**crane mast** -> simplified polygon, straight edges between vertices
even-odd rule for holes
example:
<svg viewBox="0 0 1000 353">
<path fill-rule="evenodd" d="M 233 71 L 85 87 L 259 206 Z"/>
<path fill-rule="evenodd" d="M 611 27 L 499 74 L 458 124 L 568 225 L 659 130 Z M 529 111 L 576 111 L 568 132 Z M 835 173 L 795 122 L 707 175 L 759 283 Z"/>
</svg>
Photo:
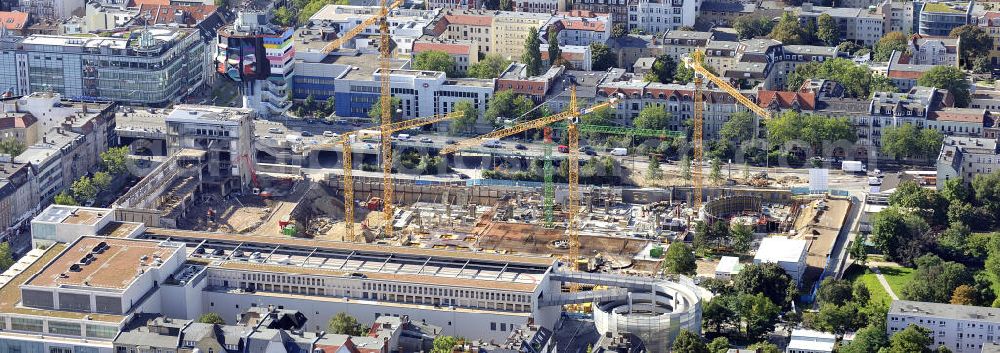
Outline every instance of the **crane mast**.
<svg viewBox="0 0 1000 353">
<path fill-rule="evenodd" d="M 381 119 L 380 123 L 383 172 L 383 219 L 385 223 L 384 237 L 392 238 L 394 228 L 392 223 L 394 186 L 391 174 L 393 162 L 391 139 L 392 110 L 390 86 L 390 38 L 388 28 L 388 0 L 382 0 L 382 14 L 380 24 L 380 58 L 381 86 L 380 97 Z"/>
</svg>

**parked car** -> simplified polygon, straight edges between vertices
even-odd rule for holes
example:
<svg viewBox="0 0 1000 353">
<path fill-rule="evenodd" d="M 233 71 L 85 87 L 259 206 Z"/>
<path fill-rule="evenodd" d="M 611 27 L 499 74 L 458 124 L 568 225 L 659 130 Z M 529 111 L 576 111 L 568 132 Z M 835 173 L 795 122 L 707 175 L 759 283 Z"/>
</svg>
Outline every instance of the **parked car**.
<svg viewBox="0 0 1000 353">
<path fill-rule="evenodd" d="M 525 150 L 529 149 L 524 145 L 519 143 L 515 145 L 515 148 L 518 150 Z"/>
<path fill-rule="evenodd" d="M 324 137 L 328 137 L 333 138 L 331 137 L 336 137 L 338 136 L 337 134 L 332 132 L 333 131 L 324 131 L 323 134 Z"/>
<path fill-rule="evenodd" d="M 268 132 L 274 134 L 279 134 L 283 132 L 280 128 L 274 127 L 272 127 L 268 129 Z"/>
<path fill-rule="evenodd" d="M 565 145 L 559 145 L 557 148 L 557 150 L 561 153 L 569 153 L 569 147 Z"/>
<path fill-rule="evenodd" d="M 302 131 L 301 136 L 306 137 L 310 137 L 314 136 L 314 134 L 308 131 Z"/>
<path fill-rule="evenodd" d="M 433 143 L 433 140 L 431 138 L 427 137 L 423 137 L 419 139 L 419 142 L 424 143 Z"/>
</svg>

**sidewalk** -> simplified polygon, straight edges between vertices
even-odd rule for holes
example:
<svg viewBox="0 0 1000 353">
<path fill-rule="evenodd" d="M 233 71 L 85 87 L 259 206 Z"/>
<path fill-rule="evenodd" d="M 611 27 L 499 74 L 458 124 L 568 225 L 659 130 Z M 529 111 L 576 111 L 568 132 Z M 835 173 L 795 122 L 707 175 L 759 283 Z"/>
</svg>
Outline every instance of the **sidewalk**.
<svg viewBox="0 0 1000 353">
<path fill-rule="evenodd" d="M 875 273 L 878 280 L 881 284 L 885 290 L 893 300 L 899 300 L 899 297 L 895 294 L 893 290 L 889 285 L 883 274 L 880 271 L 879 267 L 873 265 L 869 265 L 869 268 Z"/>
</svg>

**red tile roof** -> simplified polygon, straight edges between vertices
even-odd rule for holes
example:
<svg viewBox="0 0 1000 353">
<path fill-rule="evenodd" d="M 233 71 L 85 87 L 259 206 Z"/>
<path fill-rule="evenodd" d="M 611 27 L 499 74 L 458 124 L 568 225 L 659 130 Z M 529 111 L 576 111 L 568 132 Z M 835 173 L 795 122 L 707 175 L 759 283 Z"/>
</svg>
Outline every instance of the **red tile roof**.
<svg viewBox="0 0 1000 353">
<path fill-rule="evenodd" d="M 170 0 L 132 0 L 132 6 L 137 7 L 137 6 L 146 5 L 160 5 L 169 6 L 170 4 Z"/>
<path fill-rule="evenodd" d="M 30 126 L 36 123 L 37 119 L 33 115 L 28 113 L 13 115 L 11 115 L 0 117 L 0 129 L 21 128 L 25 128 Z"/>
<path fill-rule="evenodd" d="M 0 12 L 0 21 L 2 21 L 5 28 L 9 30 L 20 30 L 25 28 L 27 24 L 28 20 L 28 13 L 22 12 Z"/>
<path fill-rule="evenodd" d="M 477 26 L 491 26 L 493 17 L 489 16 L 482 16 L 462 14 L 457 14 L 453 15 L 445 15 L 444 19 L 448 21 L 449 24 L 464 25 Z"/>
<path fill-rule="evenodd" d="M 798 103 L 799 109 L 806 110 L 814 110 L 816 105 L 815 94 L 810 92 L 798 92 L 780 91 L 760 90 L 758 93 L 758 106 L 765 108 L 769 108 L 772 103 L 777 103 L 780 108 L 790 108 L 794 107 L 794 103 Z"/>
<path fill-rule="evenodd" d="M 590 20 L 591 21 L 577 20 L 568 20 L 564 19 L 560 21 L 563 28 L 573 30 L 581 30 L 602 32 L 605 31 L 605 24 L 602 22 Z"/>
<path fill-rule="evenodd" d="M 922 72 L 920 71 L 913 71 L 893 70 L 889 70 L 888 77 L 892 78 L 901 79 L 917 79 L 921 76 Z"/>
<path fill-rule="evenodd" d="M 938 111 L 932 111 L 929 115 L 931 119 L 939 121 L 946 121 L 983 124 L 985 114 L 985 110 L 969 111 L 942 110 Z"/>
<path fill-rule="evenodd" d="M 470 49 L 468 44 L 448 43 L 440 43 L 423 41 L 414 43 L 413 50 L 413 54 L 429 51 L 440 51 L 445 52 L 451 55 L 470 55 Z"/>
</svg>

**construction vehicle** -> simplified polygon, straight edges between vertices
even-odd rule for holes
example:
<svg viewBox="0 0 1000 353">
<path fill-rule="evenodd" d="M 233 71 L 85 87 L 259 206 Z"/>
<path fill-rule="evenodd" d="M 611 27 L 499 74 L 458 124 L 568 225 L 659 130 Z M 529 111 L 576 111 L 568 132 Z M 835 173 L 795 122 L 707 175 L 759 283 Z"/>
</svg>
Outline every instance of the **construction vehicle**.
<svg viewBox="0 0 1000 353">
<path fill-rule="evenodd" d="M 694 102 L 693 131 L 692 145 L 694 152 L 694 156 L 691 171 L 693 186 L 692 209 L 697 213 L 701 209 L 703 194 L 703 126 L 704 120 L 703 113 L 704 107 L 702 90 L 703 78 L 714 84 L 765 121 L 770 120 L 772 116 L 769 111 L 759 106 L 741 93 L 726 81 L 718 77 L 702 65 L 706 54 L 701 50 L 696 50 L 690 56 L 683 58 L 685 66 L 695 71 L 694 83 L 695 87 Z M 755 126 L 759 125 L 758 121 Z"/>
</svg>

